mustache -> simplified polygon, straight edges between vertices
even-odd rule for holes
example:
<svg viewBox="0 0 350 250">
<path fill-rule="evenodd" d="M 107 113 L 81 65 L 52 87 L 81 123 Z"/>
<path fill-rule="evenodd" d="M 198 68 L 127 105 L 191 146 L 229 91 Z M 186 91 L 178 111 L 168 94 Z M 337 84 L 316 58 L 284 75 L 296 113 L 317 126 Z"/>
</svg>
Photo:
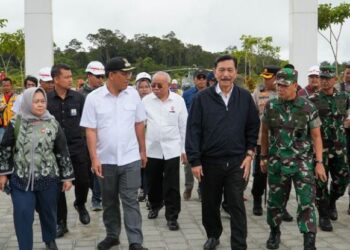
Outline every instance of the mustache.
<svg viewBox="0 0 350 250">
<path fill-rule="evenodd" d="M 220 80 L 231 80 L 231 78 L 227 77 L 222 77 L 224 78 L 220 78 Z"/>
</svg>

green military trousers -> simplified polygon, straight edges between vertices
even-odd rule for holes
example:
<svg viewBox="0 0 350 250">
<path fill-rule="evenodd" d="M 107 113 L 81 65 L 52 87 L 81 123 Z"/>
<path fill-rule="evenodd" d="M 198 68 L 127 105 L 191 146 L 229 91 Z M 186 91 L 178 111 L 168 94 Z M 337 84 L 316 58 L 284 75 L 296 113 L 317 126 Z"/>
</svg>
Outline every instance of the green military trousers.
<svg viewBox="0 0 350 250">
<path fill-rule="evenodd" d="M 298 204 L 297 215 L 297 221 L 300 232 L 303 233 L 311 232 L 316 233 L 316 218 L 315 207 L 316 189 L 313 164 L 311 160 L 294 159 L 292 163 L 290 160 L 286 161 L 279 159 L 270 159 L 268 166 L 268 181 L 269 189 L 267 213 L 267 222 L 272 228 L 280 225 L 282 221 L 283 210 L 285 206 L 287 191 L 291 181 L 293 182 L 296 192 L 296 196 Z"/>
</svg>

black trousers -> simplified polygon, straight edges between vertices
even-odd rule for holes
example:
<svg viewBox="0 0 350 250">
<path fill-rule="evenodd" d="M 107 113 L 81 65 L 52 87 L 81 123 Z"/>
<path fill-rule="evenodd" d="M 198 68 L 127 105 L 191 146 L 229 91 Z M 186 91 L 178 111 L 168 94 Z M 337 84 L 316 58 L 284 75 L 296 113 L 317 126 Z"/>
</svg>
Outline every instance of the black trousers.
<svg viewBox="0 0 350 250">
<path fill-rule="evenodd" d="M 254 197 L 261 197 L 266 189 L 267 183 L 267 174 L 261 172 L 260 165 L 261 146 L 257 146 L 256 150 L 256 154 L 254 163 L 253 174 L 254 180 L 253 178 L 253 183 L 251 192 Z"/>
<path fill-rule="evenodd" d="M 227 207 L 230 214 L 231 238 L 231 248 L 236 250 L 247 249 L 246 239 L 247 237 L 247 223 L 245 207 L 243 198 L 243 194 L 245 186 L 245 181 L 243 178 L 243 170 L 240 168 L 243 158 L 239 156 L 239 158 L 224 164 L 210 164 L 202 162 L 203 173 L 202 182 L 202 222 L 207 234 L 207 238 L 214 238 L 219 239 L 223 229 L 220 214 L 220 207 L 223 191 L 227 200 Z"/>
<path fill-rule="evenodd" d="M 75 180 L 72 182 L 75 186 L 75 200 L 74 204 L 78 206 L 82 206 L 86 203 L 89 189 L 90 185 L 90 181 L 89 172 L 91 168 L 88 158 L 87 154 L 79 154 L 71 156 L 71 159 L 74 171 L 75 176 Z M 60 187 L 58 200 L 57 215 L 57 223 L 67 222 L 67 204 L 66 199 L 65 192 L 61 192 L 62 187 Z"/>
<path fill-rule="evenodd" d="M 181 209 L 181 201 L 180 190 L 179 175 L 180 157 L 176 157 L 171 159 L 166 160 L 162 159 L 148 158 L 148 164 L 147 162 L 146 172 L 148 188 L 148 199 L 152 210 L 153 209 L 160 209 L 164 201 L 165 209 L 165 216 L 167 220 L 177 220 Z"/>
</svg>

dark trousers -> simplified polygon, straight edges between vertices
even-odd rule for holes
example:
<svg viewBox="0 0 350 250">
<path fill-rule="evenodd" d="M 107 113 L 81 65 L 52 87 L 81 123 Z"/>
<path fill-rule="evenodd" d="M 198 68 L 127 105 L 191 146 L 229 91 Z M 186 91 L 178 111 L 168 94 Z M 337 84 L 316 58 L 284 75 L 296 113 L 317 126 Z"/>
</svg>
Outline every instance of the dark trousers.
<svg viewBox="0 0 350 250">
<path fill-rule="evenodd" d="M 86 154 L 80 154 L 71 156 L 72 165 L 74 169 L 75 179 L 73 183 L 75 186 L 75 200 L 74 204 L 78 206 L 82 206 L 86 204 L 90 184 L 89 177 L 89 173 L 91 166 L 87 163 L 89 162 Z M 57 223 L 67 223 L 67 205 L 66 200 L 65 193 L 60 190 L 59 193 L 57 212 Z"/>
<path fill-rule="evenodd" d="M 141 171 L 141 189 L 143 189 L 144 194 L 147 195 L 148 193 L 148 185 L 146 173 L 146 169 L 142 168 Z"/>
<path fill-rule="evenodd" d="M 254 197 L 261 197 L 264 193 L 266 191 L 267 181 L 267 174 L 261 172 L 260 165 L 261 146 L 257 146 L 256 153 L 253 170 L 253 178 L 254 176 L 252 188 L 251 192 Z"/>
<path fill-rule="evenodd" d="M 176 157 L 171 159 L 166 160 L 162 159 L 148 158 L 148 161 L 146 169 L 149 192 L 148 193 L 148 199 L 150 203 L 151 209 L 161 209 L 164 200 L 165 210 L 165 216 L 167 220 L 177 220 L 179 214 L 181 209 L 181 201 L 180 192 L 179 175 L 180 157 Z"/>
<path fill-rule="evenodd" d="M 56 223 L 57 195 L 58 185 L 54 184 L 48 189 L 43 191 L 24 191 L 12 186 L 11 194 L 13 205 L 13 215 L 16 234 L 20 250 L 33 250 L 33 233 L 34 211 L 37 210 L 40 220 L 42 232 L 42 240 L 45 242 L 53 241 L 56 237 Z"/>
<path fill-rule="evenodd" d="M 207 238 L 214 238 L 219 239 L 223 229 L 220 214 L 220 206 L 222 199 L 223 191 L 227 200 L 227 208 L 230 214 L 231 236 L 231 248 L 236 250 L 247 249 L 246 239 L 247 235 L 247 223 L 245 207 L 243 198 L 243 194 L 245 186 L 245 181 L 243 178 L 243 170 L 239 167 L 243 159 L 238 159 L 229 163 L 221 164 L 209 164 L 202 161 L 203 172 L 204 176 L 202 178 L 202 222 L 207 234 Z"/>
</svg>

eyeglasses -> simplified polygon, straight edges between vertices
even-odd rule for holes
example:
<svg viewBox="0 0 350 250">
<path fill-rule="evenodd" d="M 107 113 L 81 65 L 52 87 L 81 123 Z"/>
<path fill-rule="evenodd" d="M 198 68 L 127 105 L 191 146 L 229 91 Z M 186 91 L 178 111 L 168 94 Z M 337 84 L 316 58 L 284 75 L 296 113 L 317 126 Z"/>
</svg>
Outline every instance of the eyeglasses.
<svg viewBox="0 0 350 250">
<path fill-rule="evenodd" d="M 104 75 L 94 75 L 95 77 L 99 79 L 103 79 L 104 77 Z"/>
<path fill-rule="evenodd" d="M 206 76 L 200 75 L 196 77 L 198 80 L 202 80 L 200 79 L 206 80 L 207 79 Z"/>
<path fill-rule="evenodd" d="M 157 87 L 159 89 L 163 88 L 163 85 L 160 83 L 152 83 L 151 86 L 152 88 L 156 88 Z"/>
</svg>

